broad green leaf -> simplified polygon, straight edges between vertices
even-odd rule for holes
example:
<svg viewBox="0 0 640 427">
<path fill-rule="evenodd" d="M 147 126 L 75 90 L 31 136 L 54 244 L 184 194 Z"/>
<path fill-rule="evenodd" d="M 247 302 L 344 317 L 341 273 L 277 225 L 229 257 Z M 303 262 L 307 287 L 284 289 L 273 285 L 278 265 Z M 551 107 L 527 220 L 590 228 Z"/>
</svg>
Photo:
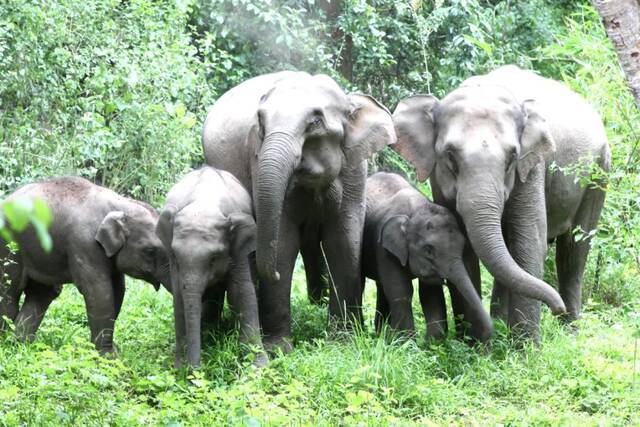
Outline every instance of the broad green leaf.
<svg viewBox="0 0 640 427">
<path fill-rule="evenodd" d="M 34 218 L 32 221 L 35 230 L 41 245 L 47 253 L 51 251 L 53 245 L 51 237 L 47 230 L 47 226 L 42 222 L 38 219 Z"/>
<path fill-rule="evenodd" d="M 10 202 L 4 202 L 3 207 L 4 213 L 8 222 L 13 230 L 19 232 L 23 231 L 27 226 L 29 224 L 30 214 L 33 208 L 33 205 L 31 200 L 27 198 L 19 198 L 21 199 L 16 199 Z"/>
<path fill-rule="evenodd" d="M 42 199 L 34 199 L 33 204 L 33 214 L 36 219 L 40 221 L 43 225 L 47 227 L 51 224 L 52 219 L 52 214 L 49 208 L 46 204 Z"/>
</svg>

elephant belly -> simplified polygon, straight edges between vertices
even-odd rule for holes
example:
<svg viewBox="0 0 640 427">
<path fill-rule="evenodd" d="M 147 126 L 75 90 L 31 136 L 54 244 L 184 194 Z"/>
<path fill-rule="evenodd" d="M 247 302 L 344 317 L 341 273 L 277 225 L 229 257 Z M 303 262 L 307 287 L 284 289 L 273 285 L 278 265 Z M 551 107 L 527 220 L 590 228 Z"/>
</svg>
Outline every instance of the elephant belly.
<svg viewBox="0 0 640 427">
<path fill-rule="evenodd" d="M 562 173 L 557 171 L 547 177 L 547 190 L 546 199 L 547 221 L 547 238 L 552 239 L 569 231 L 574 227 L 574 219 L 584 196 L 585 189 L 574 182 L 573 176 L 566 176 Z"/>
<path fill-rule="evenodd" d="M 31 268 L 27 267 L 25 270 L 26 275 L 31 279 L 45 285 L 51 286 L 55 286 L 66 283 L 70 283 L 73 281 L 69 272 L 68 269 L 64 269 L 60 270 L 51 269 Z"/>
</svg>

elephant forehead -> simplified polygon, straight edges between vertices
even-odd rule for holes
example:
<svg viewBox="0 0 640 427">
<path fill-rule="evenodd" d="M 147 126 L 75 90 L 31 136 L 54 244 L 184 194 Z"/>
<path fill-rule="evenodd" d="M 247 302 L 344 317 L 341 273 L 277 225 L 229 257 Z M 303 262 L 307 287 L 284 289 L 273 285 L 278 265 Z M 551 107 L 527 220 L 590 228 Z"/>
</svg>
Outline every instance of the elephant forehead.
<svg viewBox="0 0 640 427">
<path fill-rule="evenodd" d="M 318 84 L 316 82 L 307 80 L 303 82 L 297 80 L 290 82 L 286 82 L 274 88 L 273 92 L 269 96 L 264 105 L 267 105 L 271 102 L 276 103 L 278 107 L 285 109 L 306 109 L 317 108 L 321 109 L 340 108 L 344 108 L 348 102 L 345 93 L 336 85 Z"/>
<path fill-rule="evenodd" d="M 192 228 L 190 229 L 183 229 L 179 232 L 175 234 L 171 244 L 173 252 L 178 256 L 183 255 L 193 259 L 197 259 L 210 256 L 211 254 L 224 252 L 228 249 L 228 245 L 225 233 L 211 230 L 204 230 Z"/>
<path fill-rule="evenodd" d="M 473 154 L 481 157 L 488 156 L 492 156 L 503 152 L 502 142 L 505 138 L 504 132 L 501 132 L 501 129 L 490 122 L 481 122 L 462 117 L 458 117 L 449 121 L 445 127 L 440 131 L 436 148 L 441 154 L 447 149 L 454 149 L 461 153 L 463 152 L 467 155 Z"/>
<path fill-rule="evenodd" d="M 213 240 L 217 238 L 221 239 L 226 236 L 226 233 L 229 227 L 229 222 L 223 215 L 218 212 L 211 212 L 199 210 L 184 209 L 176 215 L 174 222 L 174 238 L 183 239 L 191 238 L 198 239 Z"/>
</svg>

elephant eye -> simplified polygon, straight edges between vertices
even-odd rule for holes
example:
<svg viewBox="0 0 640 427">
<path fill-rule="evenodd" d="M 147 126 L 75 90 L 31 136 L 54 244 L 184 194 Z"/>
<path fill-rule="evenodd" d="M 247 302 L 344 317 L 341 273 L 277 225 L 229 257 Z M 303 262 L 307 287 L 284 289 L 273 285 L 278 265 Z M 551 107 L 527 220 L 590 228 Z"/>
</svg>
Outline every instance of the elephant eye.
<svg viewBox="0 0 640 427">
<path fill-rule="evenodd" d="M 429 255 L 432 255 L 433 253 L 433 247 L 432 245 L 427 243 L 423 246 L 423 250 Z"/>
<path fill-rule="evenodd" d="M 144 255 L 149 258 L 154 258 L 157 252 L 156 248 L 152 247 L 148 247 L 143 250 Z"/>
<path fill-rule="evenodd" d="M 447 149 L 446 152 L 446 156 L 448 161 L 449 167 L 449 168 L 455 176 L 456 175 L 458 174 L 458 166 L 456 158 L 455 159 L 455 154 L 452 149 Z"/>
<path fill-rule="evenodd" d="M 320 117 L 315 117 L 309 124 L 307 127 L 307 130 L 308 132 L 321 128 L 323 124 L 322 118 Z"/>
<path fill-rule="evenodd" d="M 517 159 L 517 152 L 515 148 L 513 148 L 510 152 L 508 158 L 507 164 L 506 165 L 506 169 L 508 170 L 512 168 L 515 163 Z"/>
</svg>

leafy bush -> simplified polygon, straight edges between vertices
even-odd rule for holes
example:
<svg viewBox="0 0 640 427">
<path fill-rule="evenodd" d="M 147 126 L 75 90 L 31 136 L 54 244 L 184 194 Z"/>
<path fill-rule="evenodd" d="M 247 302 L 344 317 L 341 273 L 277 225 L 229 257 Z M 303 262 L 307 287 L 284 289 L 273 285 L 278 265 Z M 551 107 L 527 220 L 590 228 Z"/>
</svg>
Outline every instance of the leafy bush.
<svg viewBox="0 0 640 427">
<path fill-rule="evenodd" d="M 171 2 L 69 1 L 35 1 L 7 0 L 0 10 L 0 128 L 0 159 L 0 189 L 12 189 L 21 183 L 53 175 L 78 174 L 122 192 L 157 203 L 178 175 L 201 160 L 197 119 L 203 116 L 202 106 L 211 100 L 195 49 L 185 31 L 188 7 Z"/>
<path fill-rule="evenodd" d="M 545 72 L 556 76 L 582 95 L 600 112 L 606 127 L 612 152 L 612 168 L 608 176 L 607 195 L 597 234 L 593 239 L 584 290 L 585 299 L 593 298 L 597 303 L 631 306 L 637 305 L 640 267 L 640 250 L 637 243 L 640 239 L 640 198 L 637 193 L 640 186 L 640 158 L 638 154 L 640 135 L 640 113 L 626 84 L 625 77 L 618 64 L 616 55 L 607 38 L 596 12 L 589 7 L 582 7 L 578 12 L 566 19 L 566 30 L 559 35 L 558 42 L 541 50 L 537 62 L 544 65 Z"/>
<path fill-rule="evenodd" d="M 614 55 L 595 14 L 585 1 L 530 0 L 519 2 L 504 0 L 343 0 L 340 14 L 327 18 L 316 0 L 59 0 L 4 0 L 0 9 L 0 196 L 25 182 L 52 175 L 77 174 L 157 205 L 178 175 L 202 161 L 199 130 L 208 106 L 229 88 L 256 74 L 288 69 L 327 73 L 348 89 L 372 93 L 392 109 L 399 100 L 413 93 L 430 92 L 442 97 L 465 78 L 511 61 L 565 82 L 586 97 L 603 115 L 613 151 L 613 164 L 601 226 L 594 239 L 585 286 L 586 310 L 576 334 L 566 332 L 546 311 L 543 316 L 543 343 L 516 351 L 504 325 L 499 322 L 490 353 L 454 340 L 438 343 L 390 343 L 363 330 L 344 340 L 325 336 L 326 309 L 306 303 L 303 272 L 295 271 L 292 314 L 295 351 L 259 372 L 238 357 L 237 332 L 215 331 L 204 338 L 203 368 L 196 374 L 171 370 L 173 323 L 170 296 L 135 281 L 128 291 L 115 335 L 121 352 L 118 361 L 99 358 L 89 342 L 83 298 L 69 286 L 52 305 L 34 344 L 18 343 L 11 334 L 0 335 L 0 425 L 46 424 L 67 425 L 108 423 L 116 425 L 245 424 L 480 424 L 636 424 L 640 398 L 634 376 L 634 339 L 640 330 L 638 279 L 640 224 L 638 139 L 640 116 L 630 97 Z M 400 171 L 414 178 L 411 168 L 391 150 L 385 150 L 372 162 L 378 167 Z M 4 205 L 0 214 L 15 228 L 39 206 Z M 351 42 L 351 81 L 341 74 L 340 65 Z M 365 314 L 369 325 L 374 303 L 371 285 L 365 295 Z M 424 331 L 424 320 L 417 317 L 417 330 Z"/>
</svg>

